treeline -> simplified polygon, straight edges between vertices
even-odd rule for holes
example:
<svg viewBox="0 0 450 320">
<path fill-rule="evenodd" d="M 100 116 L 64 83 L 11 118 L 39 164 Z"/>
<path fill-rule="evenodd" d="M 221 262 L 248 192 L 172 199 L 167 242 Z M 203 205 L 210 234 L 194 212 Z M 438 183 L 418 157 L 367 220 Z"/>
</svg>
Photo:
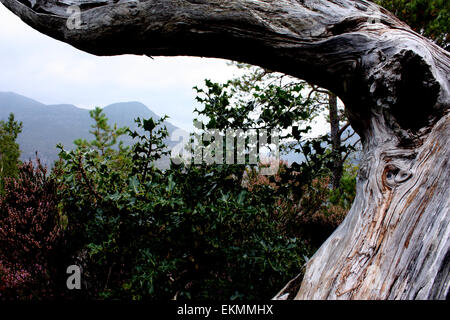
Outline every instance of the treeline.
<svg viewBox="0 0 450 320">
<path fill-rule="evenodd" d="M 162 300 L 177 299 L 269 299 L 300 271 L 307 260 L 344 218 L 352 203 L 355 193 L 356 167 L 349 161 L 357 143 L 345 144 L 347 126 L 345 116 L 336 105 L 330 112 L 329 92 L 266 70 L 242 66 L 248 71 L 243 76 L 223 84 L 206 81 L 204 89 L 196 88 L 201 109 L 196 110 L 201 133 L 211 129 L 276 129 L 283 133 L 281 138 L 286 151 L 296 150 L 304 160 L 289 166 L 281 160 L 277 173 L 270 176 L 260 175 L 260 165 L 236 164 L 172 164 L 168 170 L 159 170 L 153 163 L 170 152 L 163 144 L 168 134 L 163 122 L 165 117 L 156 122 L 151 119 L 136 119 L 140 132 L 111 126 L 100 108 L 91 111 L 93 141 L 76 140 L 76 150 L 66 150 L 60 145 L 60 159 L 49 173 L 37 160 L 21 164 L 16 153 L 15 169 L 2 176 L 2 193 L 0 197 L 0 299 L 120 299 L 131 300 L 154 299 Z M 335 144 L 329 134 L 314 138 L 309 137 L 314 118 L 329 115 L 331 111 L 339 118 L 331 124 L 342 137 L 340 146 Z M 66 269 L 72 264 L 82 269 L 82 290 L 68 290 Z M 2 136 L 9 135 L 12 147 L 21 127 L 12 116 L 8 123 L 2 123 Z M 131 147 L 117 145 L 118 137 L 125 134 L 134 138 L 135 144 Z M 341 169 L 336 170 L 336 159 Z"/>
</svg>

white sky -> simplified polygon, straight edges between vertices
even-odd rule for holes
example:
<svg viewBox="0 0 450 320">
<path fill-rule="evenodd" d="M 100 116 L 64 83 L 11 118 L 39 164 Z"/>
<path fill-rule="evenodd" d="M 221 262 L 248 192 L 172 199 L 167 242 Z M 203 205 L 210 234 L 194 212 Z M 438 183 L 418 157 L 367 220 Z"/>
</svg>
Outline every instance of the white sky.
<svg viewBox="0 0 450 320">
<path fill-rule="evenodd" d="M 172 123 L 185 129 L 190 129 L 192 125 L 195 93 L 192 86 L 201 86 L 206 78 L 216 81 L 226 81 L 232 77 L 236 69 L 227 65 L 227 60 L 186 57 L 155 57 L 153 61 L 150 57 L 128 55 L 109 57 L 98 57 L 79 50 L 69 45 L 46 36 L 33 29 L 24 23 L 0 3 L 0 91 L 12 91 L 46 104 L 55 104 L 68 103 L 84 108 L 103 107 L 111 103 L 131 101 L 142 102 L 159 115 L 168 114 Z"/>
<path fill-rule="evenodd" d="M 150 57 L 128 55 L 109 57 L 98 57 L 79 50 L 69 45 L 42 34 L 28 26 L 0 3 L 0 91 L 11 91 L 46 104 L 72 104 L 84 108 L 103 107 L 111 103 L 131 101 L 142 102 L 159 115 L 167 114 L 174 125 L 190 131 L 192 127 L 193 111 L 196 105 L 193 86 L 202 86 L 205 78 L 220 82 L 225 82 L 238 72 L 237 68 L 227 65 L 227 60 L 187 57 L 155 57 L 153 61 Z M 326 122 L 320 121 L 314 129 L 316 133 L 326 131 Z"/>
</svg>

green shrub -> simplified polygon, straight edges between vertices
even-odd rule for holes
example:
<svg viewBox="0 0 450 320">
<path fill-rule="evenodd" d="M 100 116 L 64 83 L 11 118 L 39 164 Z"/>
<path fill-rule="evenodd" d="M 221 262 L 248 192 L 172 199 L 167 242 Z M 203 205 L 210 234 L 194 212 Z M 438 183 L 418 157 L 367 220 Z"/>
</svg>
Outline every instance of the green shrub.
<svg viewBox="0 0 450 320">
<path fill-rule="evenodd" d="M 146 132 L 146 136 L 131 131 L 132 136 L 140 140 L 131 151 L 133 166 L 124 169 L 127 173 L 117 171 L 114 155 L 99 157 L 98 153 L 83 149 L 61 152 L 63 172 L 59 175 L 60 195 L 63 210 L 68 219 L 68 232 L 73 247 L 83 264 L 88 295 L 95 298 L 148 299 L 267 299 L 272 297 L 287 281 L 296 276 L 310 251 L 294 234 L 286 232 L 281 217 L 277 212 L 277 194 L 274 188 L 264 186 L 251 192 L 240 181 L 246 167 L 237 165 L 207 166 L 174 166 L 163 172 L 152 165 L 156 148 L 162 153 L 161 141 L 168 134 L 159 122 L 145 120 L 137 122 Z"/>
</svg>

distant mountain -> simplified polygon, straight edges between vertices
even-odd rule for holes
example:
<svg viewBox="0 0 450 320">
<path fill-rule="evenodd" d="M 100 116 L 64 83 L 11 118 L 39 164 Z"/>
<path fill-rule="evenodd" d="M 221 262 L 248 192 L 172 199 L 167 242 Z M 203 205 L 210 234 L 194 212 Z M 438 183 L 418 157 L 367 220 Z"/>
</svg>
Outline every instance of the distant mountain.
<svg viewBox="0 0 450 320">
<path fill-rule="evenodd" d="M 59 142 L 67 149 L 74 148 L 73 140 L 80 138 L 90 140 L 94 139 L 89 132 L 93 123 L 88 111 L 69 104 L 53 105 L 46 105 L 23 96 L 10 92 L 0 92 L 0 120 L 6 120 L 11 112 L 14 113 L 16 119 L 23 122 L 23 132 L 19 135 L 18 140 L 22 153 L 21 157 L 23 161 L 35 158 L 35 152 L 37 151 L 42 162 L 50 166 L 58 159 L 58 150 L 56 146 Z M 126 126 L 133 130 L 138 130 L 134 120 L 138 117 L 146 119 L 152 117 L 155 121 L 161 118 L 140 102 L 123 102 L 109 105 L 103 108 L 111 126 L 116 123 L 118 127 Z M 166 121 L 165 124 L 170 134 L 179 128 Z M 127 146 L 132 143 L 132 138 L 127 136 L 121 139 Z M 175 142 L 167 141 L 169 148 Z M 167 160 L 161 166 L 167 166 Z"/>
<path fill-rule="evenodd" d="M 10 92 L 0 92 L 0 120 L 6 120 L 12 111 L 17 119 L 23 122 L 23 131 L 17 139 L 22 152 L 20 160 L 24 161 L 35 158 L 36 150 L 42 162 L 50 166 L 58 159 L 58 150 L 56 146 L 59 142 L 67 149 L 74 148 L 73 140 L 80 138 L 90 141 L 94 138 L 89 132 L 93 123 L 88 110 L 79 108 L 71 104 L 51 105 L 46 105 L 26 97 Z M 138 130 L 134 120 L 138 117 L 147 119 L 151 117 L 156 120 L 161 118 L 141 102 L 123 102 L 109 105 L 102 109 L 108 118 L 110 125 L 116 124 L 120 127 L 126 126 L 133 130 Z M 304 161 L 304 155 L 292 152 L 280 156 L 290 164 Z M 179 128 L 166 120 L 165 124 L 170 134 Z M 131 137 L 125 136 L 121 138 L 125 145 L 130 145 L 134 142 Z M 158 165 L 162 167 L 168 167 L 169 159 L 164 159 Z M 347 143 L 354 143 L 359 137 L 355 134 Z M 169 148 L 178 143 L 167 140 L 166 142 Z M 344 136 L 353 132 L 350 126 Z M 358 162 L 359 154 L 356 153 L 354 163 Z"/>
</svg>

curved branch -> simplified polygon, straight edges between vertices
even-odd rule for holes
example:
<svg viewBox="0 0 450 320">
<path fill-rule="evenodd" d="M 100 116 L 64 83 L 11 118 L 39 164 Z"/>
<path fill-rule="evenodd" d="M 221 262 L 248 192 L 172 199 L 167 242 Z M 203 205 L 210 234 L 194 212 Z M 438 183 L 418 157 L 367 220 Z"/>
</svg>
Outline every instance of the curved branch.
<svg viewBox="0 0 450 320">
<path fill-rule="evenodd" d="M 158 0 L 136 1 L 94 0 L 37 0 L 32 8 L 27 0 L 0 0 L 5 5 L 27 23 L 38 30 L 55 38 L 71 44 L 80 49 L 97 55 L 144 54 L 149 56 L 168 55 L 185 55 L 223 58 L 246 62 L 282 72 L 317 84 L 337 93 L 353 114 L 352 123 L 359 134 L 363 131 L 357 118 L 367 118 L 368 108 L 361 108 L 377 101 L 377 96 L 390 91 L 383 87 L 386 82 L 395 82 L 396 78 L 386 79 L 384 67 L 391 68 L 389 61 L 410 60 L 411 64 L 423 64 L 431 67 L 429 71 L 434 74 L 439 73 L 446 76 L 438 80 L 447 102 L 449 89 L 448 78 L 449 54 L 414 32 L 406 25 L 382 8 L 363 0 L 351 1 L 241 0 Z M 80 6 L 79 25 L 72 26 L 75 18 L 68 9 L 70 4 Z M 425 89 L 416 95 L 431 95 Z M 413 48 L 415 53 L 409 57 L 407 52 Z M 432 70 L 440 66 L 443 70 Z M 427 79 L 418 79 L 421 83 Z"/>
</svg>

